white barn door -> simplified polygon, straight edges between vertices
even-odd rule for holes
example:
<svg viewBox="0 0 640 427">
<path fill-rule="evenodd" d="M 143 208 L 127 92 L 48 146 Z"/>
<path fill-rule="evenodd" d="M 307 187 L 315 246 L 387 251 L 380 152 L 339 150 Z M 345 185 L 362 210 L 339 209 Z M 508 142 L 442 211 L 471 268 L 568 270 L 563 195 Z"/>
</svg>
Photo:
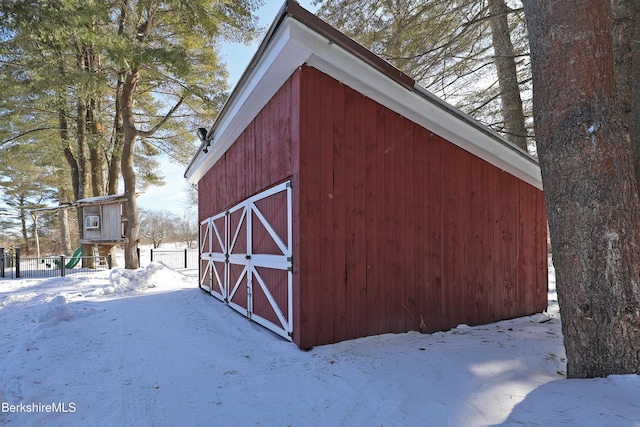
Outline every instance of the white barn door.
<svg viewBox="0 0 640 427">
<path fill-rule="evenodd" d="M 227 245 L 227 217 L 225 213 L 222 213 L 202 221 L 200 225 L 200 286 L 209 291 L 218 299 L 225 300 L 227 295 L 226 284 L 227 265 L 226 261 Z"/>
<path fill-rule="evenodd" d="M 230 307 L 287 339 L 292 340 L 292 277 L 293 269 L 292 246 L 292 205 L 291 180 L 251 197 L 231 209 L 201 222 L 201 286 L 218 298 L 224 300 Z"/>
</svg>

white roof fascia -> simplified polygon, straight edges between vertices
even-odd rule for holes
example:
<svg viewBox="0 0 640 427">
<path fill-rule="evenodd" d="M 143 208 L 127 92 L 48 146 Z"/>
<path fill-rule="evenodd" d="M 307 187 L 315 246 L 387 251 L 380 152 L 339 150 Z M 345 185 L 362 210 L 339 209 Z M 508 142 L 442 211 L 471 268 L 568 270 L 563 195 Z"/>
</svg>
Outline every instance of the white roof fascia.
<svg viewBox="0 0 640 427">
<path fill-rule="evenodd" d="M 287 17 L 269 43 L 262 56 L 246 80 L 240 82 L 242 86 L 236 87 L 224 110 L 224 115 L 219 117 L 209 133 L 211 144 L 208 148 L 208 153 L 199 150 L 193 163 L 185 173 L 188 182 L 196 184 L 206 173 L 224 154 L 297 68 L 305 63 L 311 52 L 290 36 L 290 24 L 294 19 Z"/>
<path fill-rule="evenodd" d="M 199 152 L 185 175 L 190 183 L 196 183 L 225 152 L 296 69 L 305 63 L 329 75 L 346 85 L 480 158 L 542 190 L 540 169 L 535 160 L 521 150 L 512 145 L 474 119 L 442 101 L 422 88 L 417 87 L 410 91 L 350 52 L 291 16 L 287 16 L 275 33 L 257 64 L 243 84 L 234 91 L 223 117 L 219 117 L 212 131 L 209 153 Z"/>
<path fill-rule="evenodd" d="M 346 50 L 331 42 L 303 24 L 297 22 L 296 34 L 313 53 L 307 63 L 390 109 L 469 152 L 503 170 L 542 190 L 542 180 L 539 166 L 531 156 L 503 139 L 497 134 L 464 113 L 452 106 L 443 107 L 444 102 L 423 88 L 417 87 L 412 91 L 406 89 Z"/>
</svg>

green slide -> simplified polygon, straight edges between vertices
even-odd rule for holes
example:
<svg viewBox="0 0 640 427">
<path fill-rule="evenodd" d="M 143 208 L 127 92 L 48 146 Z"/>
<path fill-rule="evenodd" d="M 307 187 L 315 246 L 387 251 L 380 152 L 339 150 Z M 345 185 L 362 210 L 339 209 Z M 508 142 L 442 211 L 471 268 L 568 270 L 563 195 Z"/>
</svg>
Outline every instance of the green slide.
<svg viewBox="0 0 640 427">
<path fill-rule="evenodd" d="M 82 249 L 80 246 L 73 254 L 71 259 L 69 261 L 65 266 L 65 268 L 70 269 L 76 266 L 82 257 Z"/>
</svg>

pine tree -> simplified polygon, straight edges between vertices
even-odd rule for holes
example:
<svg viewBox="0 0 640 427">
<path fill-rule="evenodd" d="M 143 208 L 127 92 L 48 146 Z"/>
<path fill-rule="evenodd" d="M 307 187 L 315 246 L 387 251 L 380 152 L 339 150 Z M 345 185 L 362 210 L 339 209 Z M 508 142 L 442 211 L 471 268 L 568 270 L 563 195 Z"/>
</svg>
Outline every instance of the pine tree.
<svg viewBox="0 0 640 427">
<path fill-rule="evenodd" d="M 640 205 L 632 160 L 631 146 L 616 85 L 613 42 L 614 21 L 611 1 L 524 0 L 530 40 L 534 89 L 534 106 L 536 135 L 544 186 L 567 360 L 567 376 L 572 377 L 599 377 L 614 374 L 640 374 L 640 302 L 639 223 Z"/>
<path fill-rule="evenodd" d="M 0 2 L 0 17 L 3 21 L 0 48 L 0 88 L 7 89 L 0 103 L 0 122 L 8 124 L 0 130 L 0 144 L 24 144 L 31 140 L 60 143 L 70 174 L 75 199 L 116 192 L 120 176 L 124 177 L 128 216 L 126 268 L 137 268 L 138 213 L 135 194 L 145 185 L 163 183 L 154 157 L 162 153 L 184 163 L 194 148 L 193 131 L 201 124 L 203 116 L 210 120 L 221 106 L 227 94 L 225 65 L 216 53 L 221 39 L 249 41 L 257 32 L 253 13 L 260 0 L 224 1 L 198 0 L 177 1 L 143 0 L 19 0 Z M 20 119 L 28 116 L 34 119 L 25 121 Z"/>
</svg>

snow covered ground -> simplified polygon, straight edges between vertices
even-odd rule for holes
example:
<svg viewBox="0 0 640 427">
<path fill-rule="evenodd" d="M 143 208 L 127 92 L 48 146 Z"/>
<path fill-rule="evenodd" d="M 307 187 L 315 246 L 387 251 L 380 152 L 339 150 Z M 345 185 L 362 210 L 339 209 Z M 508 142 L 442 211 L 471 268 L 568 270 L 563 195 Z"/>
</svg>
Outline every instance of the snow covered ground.
<svg viewBox="0 0 640 427">
<path fill-rule="evenodd" d="M 305 352 L 245 319 L 197 288 L 196 271 L 175 272 L 157 263 L 135 271 L 115 270 L 90 276 L 43 279 L 0 280 L 0 425 L 23 426 L 454 426 L 640 426 L 640 376 L 614 376 L 604 379 L 567 381 L 558 309 L 555 301 L 553 269 L 550 273 L 550 305 L 547 313 L 473 328 L 462 325 L 451 331 L 429 335 L 413 333 L 376 336 L 321 347 Z"/>
</svg>

